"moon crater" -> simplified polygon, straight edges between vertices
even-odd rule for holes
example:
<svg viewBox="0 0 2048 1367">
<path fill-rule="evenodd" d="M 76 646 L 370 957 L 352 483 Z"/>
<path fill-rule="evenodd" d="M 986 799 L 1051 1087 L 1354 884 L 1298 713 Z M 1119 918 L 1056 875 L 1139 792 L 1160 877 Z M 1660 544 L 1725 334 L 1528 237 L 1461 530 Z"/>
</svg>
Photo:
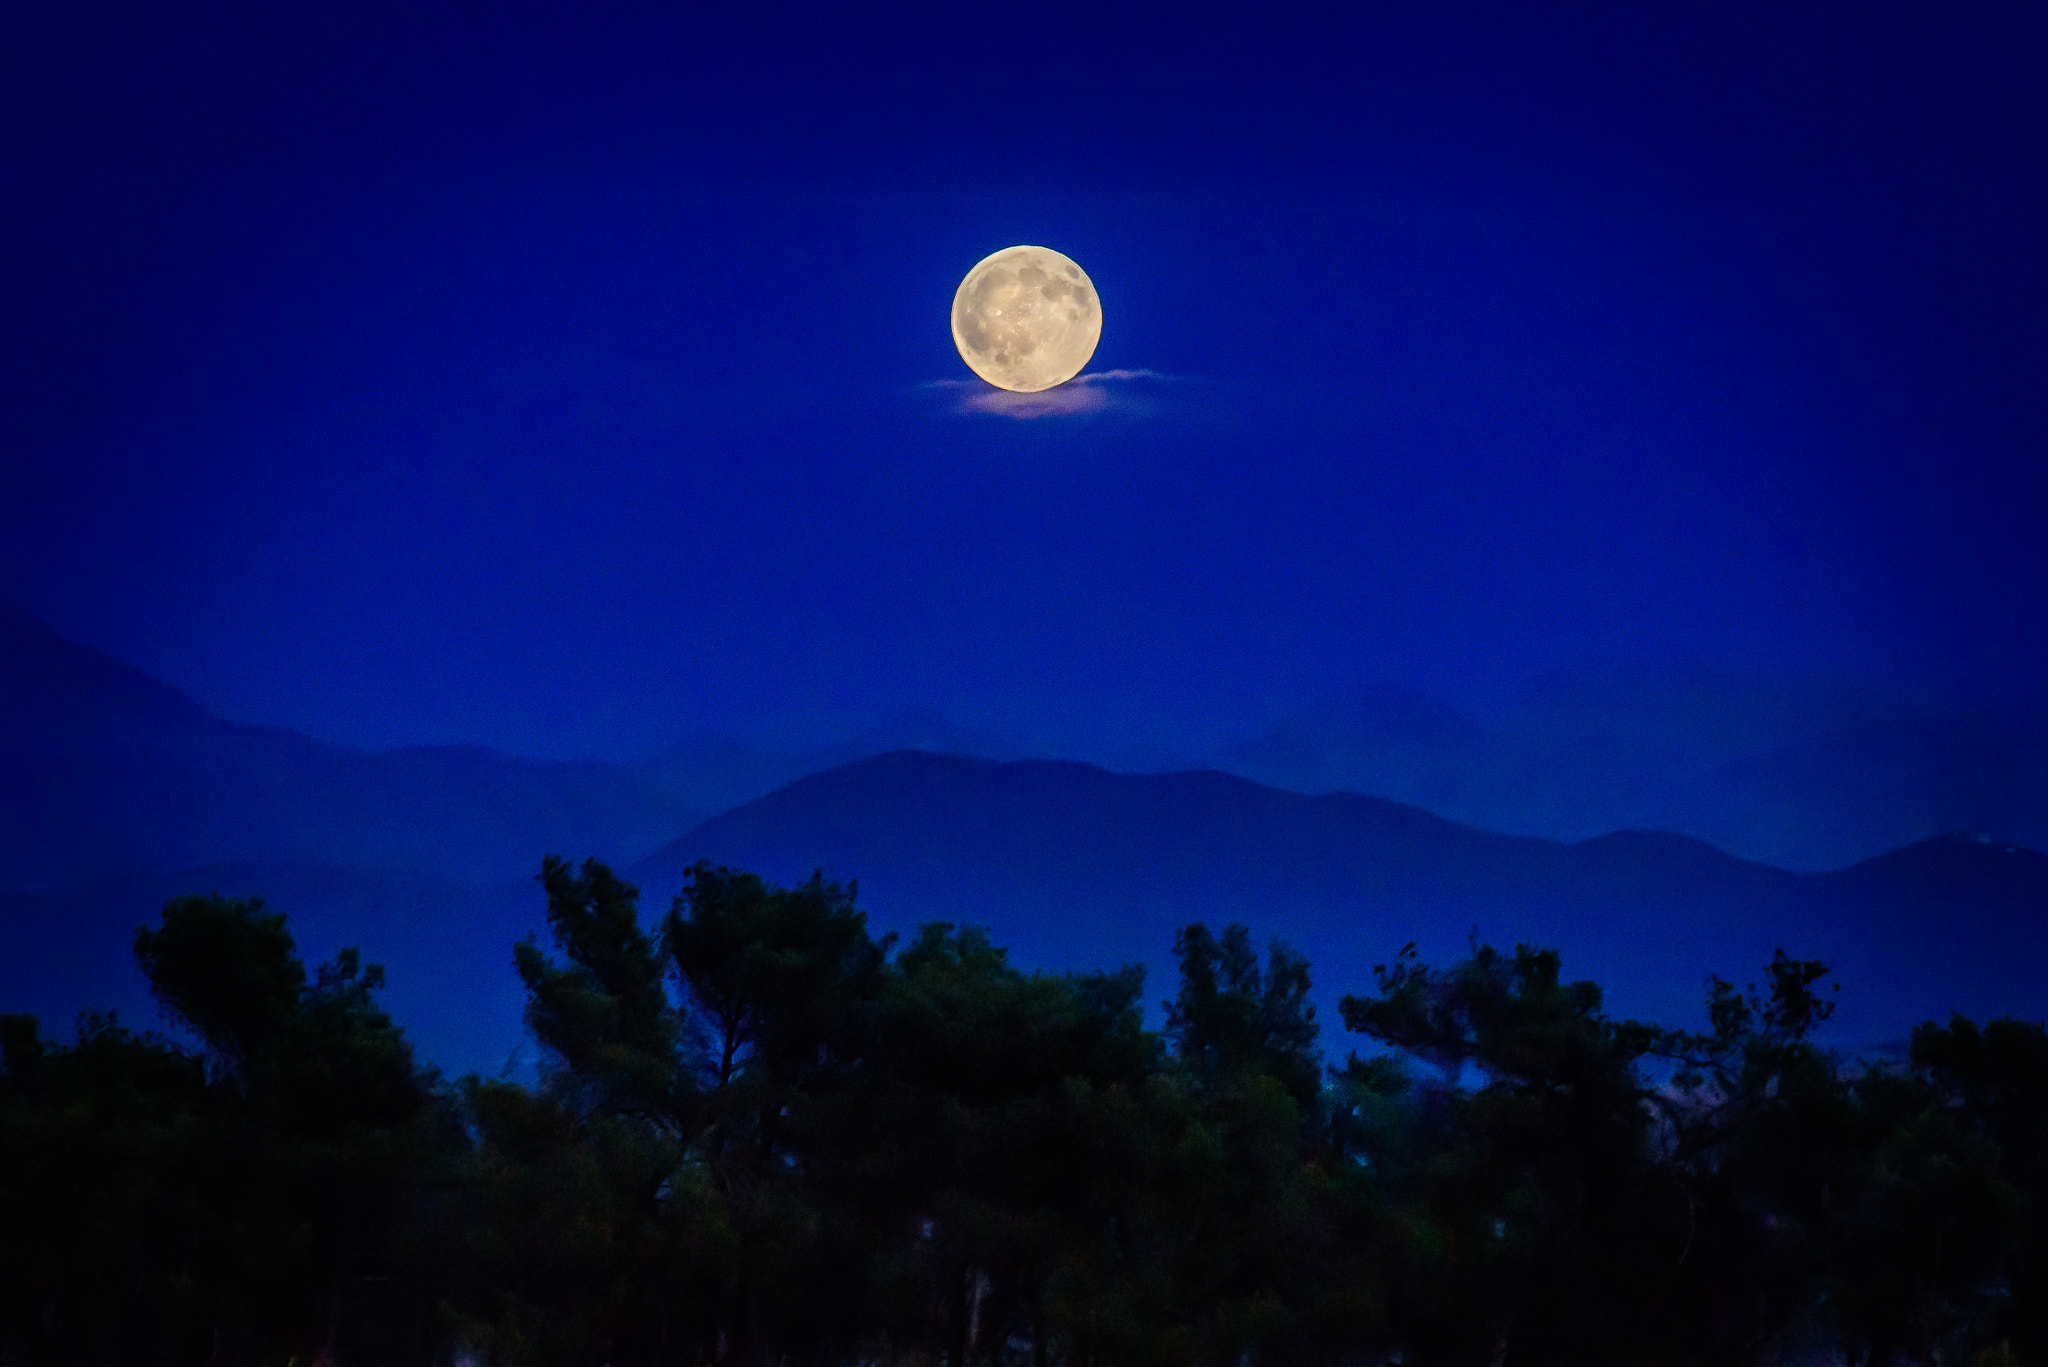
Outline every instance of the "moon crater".
<svg viewBox="0 0 2048 1367">
<path fill-rule="evenodd" d="M 964 361 L 982 380 L 1013 392 L 1037 392 L 1063 383 L 1078 374 L 1092 356 L 1101 335 L 1101 310 L 1093 283 L 1074 261 L 1053 249 L 1021 244 L 984 257 L 966 276 L 955 295 L 951 315 L 952 336 Z"/>
</svg>

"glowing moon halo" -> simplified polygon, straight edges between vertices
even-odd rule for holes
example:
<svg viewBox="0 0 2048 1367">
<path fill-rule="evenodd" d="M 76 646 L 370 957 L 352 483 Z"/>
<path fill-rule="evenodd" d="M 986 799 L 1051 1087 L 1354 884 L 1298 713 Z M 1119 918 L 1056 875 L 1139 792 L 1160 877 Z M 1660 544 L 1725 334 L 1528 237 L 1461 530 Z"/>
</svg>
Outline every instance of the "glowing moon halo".
<svg viewBox="0 0 2048 1367">
<path fill-rule="evenodd" d="M 1088 363 L 1100 339 L 1101 325 L 1099 298 L 1091 281 L 1076 263 L 1061 253 L 1041 246 L 1019 245 L 990 254 L 970 270 L 956 292 L 951 311 L 951 332 L 964 362 L 983 380 L 1005 390 L 1028 393 L 1048 389 L 1072 379 Z"/>
</svg>

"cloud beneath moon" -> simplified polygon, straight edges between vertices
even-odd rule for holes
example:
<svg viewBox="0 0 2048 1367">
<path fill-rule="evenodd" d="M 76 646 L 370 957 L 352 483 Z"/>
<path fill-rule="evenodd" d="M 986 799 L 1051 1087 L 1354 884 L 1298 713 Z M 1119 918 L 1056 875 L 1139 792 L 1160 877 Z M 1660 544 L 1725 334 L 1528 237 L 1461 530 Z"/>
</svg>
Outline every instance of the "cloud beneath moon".
<svg viewBox="0 0 2048 1367">
<path fill-rule="evenodd" d="M 1186 378 L 1147 369 L 1114 369 L 1085 373 L 1051 389 L 1030 393 L 1009 392 L 976 380 L 938 380 L 923 387 L 955 396 L 953 411 L 962 414 L 989 414 L 1018 420 L 1069 417 L 1108 411 L 1140 412 L 1155 411 L 1162 405 L 1164 387 L 1186 382 Z"/>
<path fill-rule="evenodd" d="M 990 413 L 1015 419 L 1066 416 L 1102 410 L 1108 404 L 1109 396 L 1100 385 L 1083 385 L 1081 376 L 1048 390 L 1028 393 L 1014 392 L 986 387 L 961 397 L 959 411 Z"/>
</svg>

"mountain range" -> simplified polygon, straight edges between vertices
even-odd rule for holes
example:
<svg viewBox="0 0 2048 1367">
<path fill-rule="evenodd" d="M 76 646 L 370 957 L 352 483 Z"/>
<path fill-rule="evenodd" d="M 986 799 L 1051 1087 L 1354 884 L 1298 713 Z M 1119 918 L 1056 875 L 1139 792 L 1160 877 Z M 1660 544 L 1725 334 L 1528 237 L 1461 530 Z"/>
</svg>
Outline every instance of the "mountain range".
<svg viewBox="0 0 2048 1367">
<path fill-rule="evenodd" d="M 1297 792 L 1356 791 L 1413 803 L 1469 825 L 1570 841 L 1621 829 L 1662 829 L 1693 836 L 1745 858 L 1807 872 L 1840 868 L 1944 831 L 1966 829 L 2037 848 L 2048 848 L 2048 730 L 2028 715 L 1893 697 L 1862 688 L 1790 678 L 1743 678 L 1694 667 L 1638 674 L 1592 671 L 1537 682 L 1480 724 L 1428 695 L 1392 688 L 1364 688 L 1295 709 L 1253 738 L 1206 759 L 1207 765 Z"/>
<path fill-rule="evenodd" d="M 697 859 L 751 869 L 784 883 L 813 873 L 857 881 L 861 903 L 889 927 L 936 919 L 990 925 L 1023 963 L 1064 969 L 1146 962 L 1155 999 L 1171 990 L 1173 930 L 1189 921 L 1246 922 L 1259 937 L 1281 936 L 1309 957 L 1327 1021 L 1339 993 L 1371 989 L 1373 964 L 1387 962 L 1411 939 L 1437 963 L 1464 952 L 1472 935 L 1504 947 L 1523 941 L 1560 948 L 1568 972 L 1605 983 L 1613 1009 L 1656 1020 L 1702 1023 L 1705 975 L 1754 980 L 1777 949 L 1830 964 L 1841 987 L 1838 1037 L 1871 1046 L 1897 1040 L 1916 1021 L 1949 1013 L 2042 1015 L 2048 1008 L 2048 854 L 1963 833 L 1934 838 L 1833 873 L 1798 873 L 1736 858 L 1688 836 L 1630 830 L 1572 843 L 1482 831 L 1407 805 L 1355 794 L 1298 795 L 1214 771 L 1128 776 L 1077 763 L 991 761 L 899 751 L 809 777 L 709 821 L 628 870 L 641 887 L 672 891 Z"/>
<path fill-rule="evenodd" d="M 0 610 L 0 778 L 11 796 L 0 832 L 0 864 L 11 887 L 47 892 L 69 891 L 106 878 L 249 860 L 424 870 L 466 885 L 498 880 L 534 861 L 536 850 L 561 845 L 624 860 L 712 814 L 648 775 L 616 765 L 526 761 L 474 746 L 417 747 L 371 752 L 318 742 L 294 732 L 221 720 L 166 684 L 102 653 L 68 642 L 19 609 Z"/>
<path fill-rule="evenodd" d="M 1232 764 L 1316 790 L 1362 768 L 1382 773 L 1385 792 L 1301 792 L 1213 768 L 1126 775 L 1084 763 L 1024 758 L 998 739 L 958 731 L 937 714 L 908 714 L 864 735 L 779 748 L 703 739 L 638 765 L 528 761 L 469 746 L 367 752 L 220 719 L 174 689 L 11 610 L 0 610 L 0 1010 L 33 1010 L 57 1026 L 90 1003 L 150 1024 L 151 1007 L 128 953 L 134 929 L 181 892 L 260 895 L 285 913 L 309 958 L 354 942 L 389 969 L 388 1003 L 429 1057 L 453 1070 L 502 1067 L 521 1038 L 510 943 L 542 927 L 539 855 L 599 856 L 626 870 L 659 912 L 699 858 L 789 882 L 813 872 L 855 882 L 877 928 L 902 931 L 931 918 L 986 925 L 1030 968 L 1149 966 L 1152 1001 L 1170 993 L 1173 929 L 1191 920 L 1242 921 L 1307 953 L 1331 1031 L 1335 1001 L 1411 940 L 1436 961 L 1463 952 L 1469 937 L 1556 945 L 1570 973 L 1607 983 L 1615 1010 L 1677 1022 L 1697 1018 L 1705 974 L 1752 977 L 1776 948 L 1830 962 L 1842 987 L 1838 1039 L 1881 1045 L 1927 1016 L 2048 1013 L 2040 966 L 2048 924 L 2048 857 L 2000 833 L 1917 839 L 1830 871 L 1795 870 L 1731 854 L 1689 833 L 1629 829 L 1559 840 L 1526 828 L 1633 790 L 1616 775 L 1656 773 L 1652 740 L 1561 748 L 1555 785 L 1528 746 L 1520 784 L 1445 785 L 1497 739 L 1422 698 L 1383 695 L 1302 715 L 1238 750 Z M 1817 726 L 1844 716 L 1839 698 L 1820 698 L 1792 720 L 1761 702 L 1725 714 L 1717 740 L 1692 746 L 1694 759 L 1794 733 L 1819 736 L 1774 771 L 1817 770 L 1810 806 L 1861 772 L 1880 790 L 1916 782 L 1910 754 L 1945 753 L 1955 790 L 2018 822 L 2035 798 L 2029 744 L 1935 729 L 1888 767 L 1914 716 L 1873 702 L 1855 732 Z M 1739 808 L 1741 764 L 1694 767 L 1664 797 L 1720 772 L 1729 815 L 1798 825 L 1797 806 Z M 1552 739 L 1628 729 L 1551 699 Z M 1513 835 L 1441 814 L 1499 807 L 1512 796 L 1530 816 Z M 1645 736 L 1669 735 L 1670 692 L 1640 699 Z M 907 743 L 1009 754 L 1001 760 L 889 746 Z M 1597 772 L 1611 791 L 1596 801 L 1570 795 Z M 1434 791 L 1439 812 L 1389 796 Z M 1949 799 L 1923 784 L 1923 806 L 1938 814 Z M 1876 828 L 1849 805 L 1859 841 Z"/>
</svg>

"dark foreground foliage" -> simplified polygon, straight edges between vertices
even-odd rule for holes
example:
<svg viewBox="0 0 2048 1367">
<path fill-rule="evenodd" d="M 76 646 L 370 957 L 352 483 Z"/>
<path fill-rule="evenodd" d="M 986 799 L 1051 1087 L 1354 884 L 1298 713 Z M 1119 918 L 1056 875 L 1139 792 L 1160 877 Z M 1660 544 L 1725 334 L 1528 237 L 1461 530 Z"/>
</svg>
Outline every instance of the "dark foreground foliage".
<svg viewBox="0 0 2048 1367">
<path fill-rule="evenodd" d="M 978 1364 L 1463 1364 L 2048 1363 L 2048 1035 L 2019 1021 L 1921 1026 L 1906 1062 L 1847 1067 L 1809 1039 L 1830 1010 L 1820 965 L 1777 956 L 1759 990 L 1709 980 L 1709 1032 L 1679 1032 L 1607 1016 L 1598 986 L 1563 979 L 1555 952 L 1484 947 L 1441 969 L 1402 952 L 1341 1008 L 1366 1050 L 1325 1066 L 1303 960 L 1277 941 L 1262 959 L 1245 927 L 1186 926 L 1163 1035 L 1143 1028 L 1142 973 L 1024 974 L 976 929 L 930 924 L 904 945 L 871 936 L 849 890 L 815 879 L 791 890 L 701 865 L 658 924 L 642 923 L 636 891 L 598 862 L 543 864 L 554 944 L 514 947 L 531 1029 L 548 1060 L 537 1086 L 425 1070 L 374 999 L 382 974 L 349 950 L 307 976 L 282 919 L 250 901 L 181 898 L 135 940 L 139 962 L 196 1051 L 88 1014 L 72 1044 L 46 1041 L 31 1017 L 0 1017 L 0 1363 L 43 1364 Z"/>
</svg>

